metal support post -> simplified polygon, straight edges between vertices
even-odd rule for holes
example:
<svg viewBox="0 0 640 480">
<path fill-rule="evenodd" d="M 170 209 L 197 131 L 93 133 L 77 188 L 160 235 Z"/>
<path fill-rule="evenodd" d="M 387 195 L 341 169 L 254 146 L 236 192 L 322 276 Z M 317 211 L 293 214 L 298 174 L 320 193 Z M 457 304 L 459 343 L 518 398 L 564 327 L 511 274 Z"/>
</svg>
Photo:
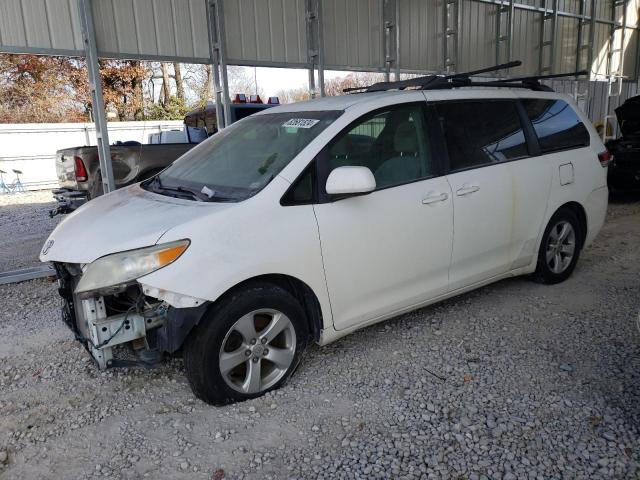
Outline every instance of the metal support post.
<svg viewBox="0 0 640 480">
<path fill-rule="evenodd" d="M 454 73 L 458 70 L 459 54 L 459 35 L 461 24 L 460 0 L 445 0 L 443 7 L 443 71 L 449 74 Z"/>
<path fill-rule="evenodd" d="M 216 4 L 216 15 L 219 49 L 219 57 L 221 73 L 222 101 L 224 108 L 224 127 L 229 126 L 232 122 L 231 118 L 230 101 L 226 54 L 225 39 L 226 37 L 224 19 L 223 0 L 215 0 Z"/>
<path fill-rule="evenodd" d="M 208 1 L 207 17 L 207 21 L 209 40 L 209 53 L 212 70 L 215 94 L 216 126 L 217 130 L 224 128 L 224 119 L 222 100 L 222 90 L 220 80 L 220 57 L 219 50 L 220 48 L 216 17 L 217 17 L 216 6 L 215 0 Z"/>
<path fill-rule="evenodd" d="M 384 28 L 383 37 L 384 67 L 385 82 L 390 81 L 390 74 L 392 69 L 397 63 L 398 59 L 395 55 L 395 30 L 397 29 L 396 6 L 396 0 L 384 0 L 383 5 L 383 24 Z"/>
<path fill-rule="evenodd" d="M 395 75 L 395 80 L 400 82 L 400 24 L 400 0 L 395 0 L 395 59 L 396 59 L 394 67 Z"/>
<path fill-rule="evenodd" d="M 612 107 L 612 97 L 621 97 L 623 89 L 624 69 L 624 55 L 628 0 L 613 0 L 611 6 L 611 14 L 613 22 L 610 32 L 607 73 L 608 86 L 607 90 L 606 105 L 603 132 L 603 142 L 613 139 L 617 136 L 616 115 L 611 113 Z M 607 134 L 608 126 L 611 121 L 616 127 L 611 129 L 611 135 Z M 621 19 L 619 24 L 617 18 Z"/>
<path fill-rule="evenodd" d="M 558 0 L 543 0 L 544 6 L 544 10 L 540 32 L 539 57 L 539 74 L 552 73 L 555 67 L 556 39 L 558 12 Z M 551 12 L 549 12 L 549 3 L 551 3 Z M 545 62 L 548 55 L 548 63 Z"/>
<path fill-rule="evenodd" d="M 511 61 L 512 57 L 513 30 L 514 16 L 514 0 L 509 0 L 509 4 L 497 6 L 496 19 L 496 64 L 503 64 Z"/>
<path fill-rule="evenodd" d="M 91 0 L 78 0 L 78 9 L 80 16 L 82 34 L 87 65 L 90 91 L 92 99 L 92 112 L 96 130 L 96 136 L 103 189 L 105 193 L 115 190 L 115 185 L 110 150 L 108 132 L 99 65 L 98 59 Z"/>
<path fill-rule="evenodd" d="M 324 64 L 324 54 L 323 31 L 323 21 L 322 2 L 318 0 L 317 5 L 317 32 L 318 40 L 317 47 L 318 57 L 317 55 L 318 63 L 318 81 L 321 98 L 325 96 Z"/>
<path fill-rule="evenodd" d="M 306 0 L 305 5 L 306 27 L 307 50 L 307 54 L 309 74 L 309 91 L 311 98 L 316 98 L 315 67 L 319 64 L 318 25 L 318 0 Z"/>
</svg>

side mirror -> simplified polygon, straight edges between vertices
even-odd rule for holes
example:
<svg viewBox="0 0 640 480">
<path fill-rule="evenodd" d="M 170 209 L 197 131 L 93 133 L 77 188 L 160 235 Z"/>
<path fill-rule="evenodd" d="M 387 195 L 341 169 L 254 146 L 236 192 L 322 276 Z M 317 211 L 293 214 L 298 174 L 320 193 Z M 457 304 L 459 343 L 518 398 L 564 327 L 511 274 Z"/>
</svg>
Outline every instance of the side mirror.
<svg viewBox="0 0 640 480">
<path fill-rule="evenodd" d="M 351 195 L 369 193 L 376 189 L 376 182 L 373 174 L 369 168 L 360 166 L 343 166 L 335 169 L 330 173 L 326 183 L 326 192 L 330 195 Z"/>
</svg>

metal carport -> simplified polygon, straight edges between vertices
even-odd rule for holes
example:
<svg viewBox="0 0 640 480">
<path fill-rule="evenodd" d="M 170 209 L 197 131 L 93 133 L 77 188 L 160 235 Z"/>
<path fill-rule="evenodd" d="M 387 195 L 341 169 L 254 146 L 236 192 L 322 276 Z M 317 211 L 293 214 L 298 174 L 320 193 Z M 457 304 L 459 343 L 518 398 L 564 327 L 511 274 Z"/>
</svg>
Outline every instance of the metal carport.
<svg viewBox="0 0 640 480">
<path fill-rule="evenodd" d="M 518 73 L 554 73 L 587 68 L 591 73 L 590 80 L 605 80 L 606 85 L 602 109 L 605 122 L 618 100 L 635 91 L 625 80 L 638 80 L 638 15 L 640 0 L 237 0 L 3 0 L 0 4 L 0 52 L 76 56 L 86 56 L 105 192 L 113 189 L 108 133 L 98 66 L 98 58 L 134 59 L 213 64 L 217 114 L 230 107 L 226 65 L 243 65 L 308 69 L 311 94 L 324 94 L 324 70 L 375 71 L 398 77 L 400 72 L 417 73 L 462 71 L 518 59 L 524 62 Z M 574 82 L 574 95 L 584 96 L 597 90 L 588 84 Z"/>
</svg>

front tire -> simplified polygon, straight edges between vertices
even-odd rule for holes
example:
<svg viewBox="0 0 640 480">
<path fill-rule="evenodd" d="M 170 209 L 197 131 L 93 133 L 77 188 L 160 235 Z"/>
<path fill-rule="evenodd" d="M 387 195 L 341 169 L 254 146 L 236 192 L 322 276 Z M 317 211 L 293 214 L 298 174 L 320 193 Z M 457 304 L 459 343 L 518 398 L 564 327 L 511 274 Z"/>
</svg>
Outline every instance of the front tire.
<svg viewBox="0 0 640 480">
<path fill-rule="evenodd" d="M 190 335 L 185 347 L 184 357 L 186 374 L 192 389 L 197 397 L 210 404 L 222 405 L 257 397 L 282 386 L 289 378 L 299 363 L 308 340 L 308 330 L 305 313 L 297 300 L 287 291 L 275 285 L 267 283 L 255 283 L 227 295 L 213 306 Z"/>
<path fill-rule="evenodd" d="M 546 284 L 554 284 L 566 280 L 572 273 L 578 260 L 582 245 L 582 233 L 579 220 L 574 212 L 567 208 L 562 208 L 555 213 L 550 220 L 544 232 L 539 251 L 536 272 L 532 275 L 535 281 Z"/>
</svg>

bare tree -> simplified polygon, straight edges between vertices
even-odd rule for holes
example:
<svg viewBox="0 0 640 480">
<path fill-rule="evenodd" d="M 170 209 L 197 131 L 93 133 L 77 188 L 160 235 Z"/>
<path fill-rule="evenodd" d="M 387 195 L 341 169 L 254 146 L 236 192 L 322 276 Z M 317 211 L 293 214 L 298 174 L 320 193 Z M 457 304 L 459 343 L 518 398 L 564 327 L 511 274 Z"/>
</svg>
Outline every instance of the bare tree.
<svg viewBox="0 0 640 480">
<path fill-rule="evenodd" d="M 176 85 L 176 95 L 181 101 L 185 101 L 185 93 L 180 63 L 173 63 L 174 71 L 174 77 Z"/>
<path fill-rule="evenodd" d="M 379 73 L 367 72 L 353 72 L 344 77 L 336 77 L 325 82 L 325 92 L 327 96 L 336 96 L 344 94 L 343 90 L 346 88 L 362 87 L 370 85 L 384 80 L 384 75 Z"/>
<path fill-rule="evenodd" d="M 163 62 L 160 65 L 161 68 L 162 78 L 161 102 L 165 107 L 168 106 L 171 95 L 170 83 L 170 79 L 168 69 L 168 64 Z"/>
<path fill-rule="evenodd" d="M 287 103 L 292 103 L 309 100 L 311 98 L 308 89 L 304 87 L 299 88 L 286 90 L 280 90 L 275 94 L 279 99 L 280 103 L 286 104 Z"/>
</svg>

